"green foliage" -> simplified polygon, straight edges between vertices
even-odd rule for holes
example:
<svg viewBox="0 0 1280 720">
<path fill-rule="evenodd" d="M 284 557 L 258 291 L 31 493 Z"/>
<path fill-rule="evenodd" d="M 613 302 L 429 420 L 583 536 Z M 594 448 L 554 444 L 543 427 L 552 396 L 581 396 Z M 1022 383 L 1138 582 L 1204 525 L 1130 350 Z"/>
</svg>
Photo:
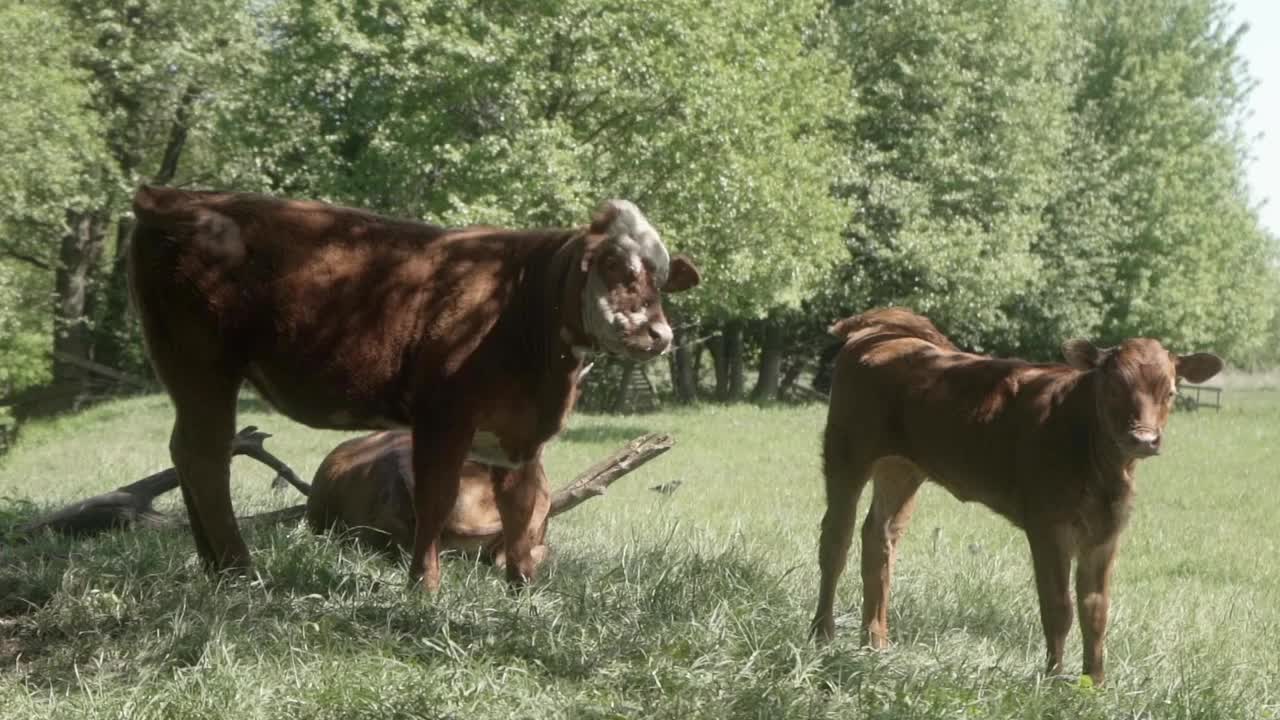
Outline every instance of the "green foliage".
<svg viewBox="0 0 1280 720">
<path fill-rule="evenodd" d="M 857 108 L 847 124 L 844 144 L 858 166 L 852 181 L 840 190 L 854 200 L 855 211 L 848 230 L 853 265 L 845 275 L 852 307 L 904 303 L 938 320 L 962 343 L 983 346 L 1012 344 L 1012 321 L 1004 310 L 1033 287 L 1040 264 L 1034 248 L 1045 227 L 1044 207 L 1058 191 L 1058 162 L 1069 139 L 1069 88 L 1061 68 L 1065 50 L 1061 25 L 1055 6 L 1036 0 L 954 3 L 941 0 L 876 0 L 853 3 L 838 16 L 846 62 L 851 66 Z"/>
<path fill-rule="evenodd" d="M 58 7 L 48 3 L 0 3 L 0 68 L 0 114 L 5 120 L 0 137 L 0 235 L 0 248 L 49 263 L 56 254 L 48 239 L 60 232 L 67 207 L 87 207 L 99 197 L 94 168 L 105 156 L 98 118 L 86 110 L 91 95 L 86 73 L 72 62 L 78 44 L 70 31 L 68 19 Z"/>
<path fill-rule="evenodd" d="M 1236 121 L 1250 85 L 1236 48 L 1240 30 L 1227 24 L 1226 4 L 1217 0 L 1163 0 L 1135 4 L 1085 0 L 1061 5 L 1030 0 L 950 3 L 936 0 L 887 0 L 852 3 L 838 14 L 845 61 L 852 67 L 856 107 L 843 138 L 856 166 L 852 181 L 840 188 L 856 205 L 848 230 L 851 261 L 836 270 L 836 290 L 816 299 L 816 307 L 846 306 L 845 314 L 873 305 L 905 303 L 937 319 L 962 345 L 1052 358 L 1065 337 L 1086 334 L 1108 342 L 1134 335 L 1157 336 L 1178 347 L 1212 347 L 1239 362 L 1250 362 L 1267 344 L 1265 329 L 1275 311 L 1275 245 L 1261 232 L 1242 183 L 1245 146 Z"/>
<path fill-rule="evenodd" d="M 1105 149 L 1113 179 L 1101 195 L 1117 210 L 1122 231 L 1113 237 L 1115 280 L 1104 294 L 1102 336 L 1111 339 L 1138 334 L 1160 336 L 1181 347 L 1213 346 L 1230 355 L 1244 357 L 1257 352 L 1275 308 L 1273 266 L 1277 249 L 1261 229 L 1248 201 L 1243 174 L 1247 146 L 1238 122 L 1251 82 L 1239 58 L 1238 41 L 1243 29 L 1229 22 L 1229 5 L 1222 0 L 1155 0 L 1138 4 L 1081 0 L 1069 4 L 1072 23 L 1089 43 L 1076 100 L 1077 114 Z"/>
<path fill-rule="evenodd" d="M 688 299 L 704 312 L 723 315 L 758 314 L 778 303 L 795 304 L 818 280 L 817 268 L 832 254 L 844 212 L 827 191 L 842 167 L 823 118 L 839 110 L 843 75 L 832 63 L 820 22 L 820 3 L 728 0 L 619 5 L 590 0 L 550 0 L 513 6 L 476 2 L 436 2 L 408 5 L 348 1 L 287 2 L 276 5 L 269 28 L 274 40 L 263 78 L 242 106 L 226 113 L 224 131 L 235 138 L 227 165 L 241 176 L 279 192 L 322 197 L 446 223 L 580 224 L 589 208 L 610 195 L 638 201 L 675 248 L 695 254 L 717 290 Z"/>
<path fill-rule="evenodd" d="M 47 315 L 30 310 L 45 295 L 35 288 L 33 280 L 44 279 L 42 273 L 0 262 L 0 397 L 37 385 L 49 379 L 49 364 L 46 356 L 48 335 Z"/>
<path fill-rule="evenodd" d="M 82 311 L 38 290 L 51 284 L 68 211 L 126 224 L 128 194 L 144 179 L 315 197 L 448 224 L 558 225 L 579 223 L 601 198 L 620 195 L 639 202 L 675 250 L 691 253 L 705 270 L 702 290 L 671 299 L 675 319 L 705 327 L 784 317 L 791 354 L 825 344 L 822 329 L 832 319 L 882 304 L 905 303 L 932 316 L 964 346 L 1051 358 L 1064 338 L 1083 334 L 1107 343 L 1134 334 L 1154 335 L 1177 347 L 1210 348 L 1245 366 L 1280 360 L 1280 248 L 1261 231 L 1242 182 L 1246 144 L 1237 122 L 1252 81 L 1242 64 L 1225 0 L 1069 0 L 866 0 L 830 4 L 816 0 L 675 0 L 659 3 L 547 0 L 505 4 L 478 0 L 35 0 L 0 5 L 0 111 L 6 119 L 0 145 L 0 254 L 25 261 L 15 304 L 0 311 L 7 382 L 22 385 L 40 379 L 52 305 L 86 315 L 96 332 L 94 357 L 142 373 L 137 329 L 127 315 L 123 263 L 75 269 L 87 294 Z"/>
</svg>

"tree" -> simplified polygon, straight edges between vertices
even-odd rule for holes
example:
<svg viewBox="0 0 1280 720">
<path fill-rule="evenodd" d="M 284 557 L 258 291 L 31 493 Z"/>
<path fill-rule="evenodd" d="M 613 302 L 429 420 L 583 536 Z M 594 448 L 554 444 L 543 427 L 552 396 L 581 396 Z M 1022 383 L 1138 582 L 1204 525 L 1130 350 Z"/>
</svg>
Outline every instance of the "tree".
<svg viewBox="0 0 1280 720">
<path fill-rule="evenodd" d="M 847 97 L 842 69 L 832 63 L 823 2 L 681 1 L 657 4 L 553 0 L 498 6 L 473 0 L 442 0 L 415 4 L 282 0 L 269 18 L 273 44 L 262 81 L 252 95 L 224 114 L 225 162 L 248 185 L 288 195 L 319 197 L 439 222 L 532 225 L 580 223 L 588 209 L 608 195 L 632 198 L 645 210 L 673 248 L 693 254 L 716 289 L 673 301 L 670 310 L 679 328 L 764 316 L 771 308 L 796 305 L 819 282 L 822 267 L 839 252 L 838 233 L 848 210 L 828 191 L 846 165 L 829 129 Z"/>
<path fill-rule="evenodd" d="M 218 103 L 231 102 L 245 78 L 246 59 L 254 54 L 258 40 L 249 3 L 238 0 L 56 0 L 67 9 L 76 41 L 74 61 L 90 75 L 92 94 L 89 106 L 98 119 L 108 155 L 95 172 L 106 194 L 99 206 L 80 215 L 78 221 L 87 233 L 63 238 L 63 255 L 79 261 L 64 267 L 68 289 L 59 281 L 60 324 L 68 329 L 55 337 L 55 350 L 86 358 L 95 351 L 107 365 L 135 368 L 143 363 L 140 337 L 128 314 L 125 258 L 133 221 L 125 208 L 134 187 L 143 181 L 164 185 L 177 179 L 190 134 Z M 108 277 L 103 284 L 96 277 L 96 260 L 113 225 L 116 240 Z M 80 372 L 74 365 L 55 366 L 55 379 Z M 206 181 L 218 179 L 216 168 L 204 168 Z M 79 285 L 83 299 L 69 290 Z"/>
<path fill-rule="evenodd" d="M 5 130 L 0 136 L 0 213 L 0 357 L 0 395 L 21 390 L 47 379 L 48 291 L 40 292 L 39 285 L 57 280 L 55 312 L 61 319 L 74 302 L 83 300 L 83 285 L 76 282 L 75 271 L 91 266 L 97 259 L 90 226 L 78 222 L 85 211 L 98 205 L 104 197 L 95 172 L 107 155 L 98 117 L 87 109 L 91 98 L 86 73 L 75 65 L 73 51 L 75 44 L 68 19 L 56 6 L 13 3 L 0 7 L 0 64 L 7 69 L 0 77 L 0 112 L 5 118 Z M 66 242 L 59 246 L 58 237 L 81 237 L 87 240 L 82 253 L 73 253 Z M 61 322 L 55 329 L 65 338 L 71 325 Z"/>
<path fill-rule="evenodd" d="M 1229 23 L 1229 5 L 1221 0 L 1151 0 L 1140 3 L 1111 3 L 1098 0 L 1077 0 L 1069 4 L 1072 24 L 1089 43 L 1074 109 L 1093 136 L 1101 140 L 1114 180 L 1106 196 L 1125 231 L 1114 236 L 1115 281 L 1104 292 L 1101 334 L 1109 340 L 1137 334 L 1158 336 L 1178 347 L 1212 347 L 1233 358 L 1256 353 L 1276 305 L 1265 300 L 1273 288 L 1275 246 L 1262 230 L 1248 203 L 1243 170 L 1247 146 L 1238 121 L 1252 83 L 1239 56 L 1238 41 L 1245 28 Z"/>
<path fill-rule="evenodd" d="M 1070 139 L 1070 89 L 1062 62 L 1066 51 L 1057 7 L 1037 0 L 964 1 L 924 0 L 868 0 L 849 4 L 838 13 L 843 57 L 851 68 L 856 109 L 843 128 L 844 145 L 857 170 L 839 190 L 855 207 L 848 229 L 850 261 L 836 272 L 839 301 L 854 311 L 885 304 L 907 304 L 939 321 L 962 344 L 985 349 L 1015 345 L 1016 324 L 1007 311 L 1034 286 L 1042 264 L 1035 247 L 1046 227 L 1045 207 L 1058 193 L 1059 161 Z"/>
</svg>

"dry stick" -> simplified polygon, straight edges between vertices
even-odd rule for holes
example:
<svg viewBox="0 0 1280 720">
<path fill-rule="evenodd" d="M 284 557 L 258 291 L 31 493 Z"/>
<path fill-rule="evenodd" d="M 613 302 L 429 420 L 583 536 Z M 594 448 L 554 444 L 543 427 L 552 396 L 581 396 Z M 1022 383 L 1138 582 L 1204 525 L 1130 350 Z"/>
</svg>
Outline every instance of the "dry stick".
<svg viewBox="0 0 1280 720">
<path fill-rule="evenodd" d="M 673 448 L 674 440 L 670 435 L 663 433 L 651 433 L 635 439 L 622 448 L 578 475 L 573 481 L 553 494 L 548 517 L 554 516 L 572 509 L 589 498 L 605 494 L 607 487 L 619 478 Z"/>
</svg>

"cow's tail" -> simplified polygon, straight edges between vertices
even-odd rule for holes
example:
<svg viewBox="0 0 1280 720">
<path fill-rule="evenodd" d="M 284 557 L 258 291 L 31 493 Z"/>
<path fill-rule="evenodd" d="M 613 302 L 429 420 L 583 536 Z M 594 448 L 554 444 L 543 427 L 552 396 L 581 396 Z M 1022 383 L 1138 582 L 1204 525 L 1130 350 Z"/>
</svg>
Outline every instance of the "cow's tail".
<svg viewBox="0 0 1280 720">
<path fill-rule="evenodd" d="M 843 340 L 856 330 L 862 325 L 862 316 L 858 315 L 839 320 L 832 324 L 828 329 L 828 333 L 833 336 Z"/>
<path fill-rule="evenodd" d="M 151 228 L 170 231 L 193 222 L 196 218 L 196 207 L 191 193 L 167 187 L 143 185 L 134 193 L 132 208 L 136 221 L 136 229 Z"/>
</svg>

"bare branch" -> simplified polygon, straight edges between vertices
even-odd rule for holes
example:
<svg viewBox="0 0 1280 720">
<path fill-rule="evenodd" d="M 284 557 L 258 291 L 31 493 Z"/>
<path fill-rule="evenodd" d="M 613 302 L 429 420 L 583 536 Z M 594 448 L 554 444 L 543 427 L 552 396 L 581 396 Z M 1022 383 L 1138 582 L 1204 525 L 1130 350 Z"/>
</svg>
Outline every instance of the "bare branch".
<svg viewBox="0 0 1280 720">
<path fill-rule="evenodd" d="M 33 255 L 27 254 L 13 248 L 4 248 L 4 255 L 14 260 L 20 261 L 33 266 L 39 269 L 48 271 L 55 269 L 52 264 Z"/>
<path fill-rule="evenodd" d="M 127 528 L 139 523 L 149 526 L 168 526 L 171 521 L 151 508 L 155 498 L 178 487 L 179 481 L 176 468 L 168 468 L 138 481 L 70 505 L 18 528 L 18 537 L 30 537 L 46 529 L 56 533 L 82 537 L 94 535 L 112 529 Z M 263 440 L 271 436 L 248 425 L 233 438 L 232 455 L 246 455 L 266 464 L 282 476 L 297 479 L 290 468 L 263 448 Z"/>
<path fill-rule="evenodd" d="M 674 447 L 674 439 L 666 433 L 652 433 L 635 439 L 609 457 L 600 461 L 576 477 L 570 484 L 555 492 L 552 498 L 548 518 L 572 509 L 588 499 L 604 494 L 608 486 L 621 477 Z"/>
</svg>

